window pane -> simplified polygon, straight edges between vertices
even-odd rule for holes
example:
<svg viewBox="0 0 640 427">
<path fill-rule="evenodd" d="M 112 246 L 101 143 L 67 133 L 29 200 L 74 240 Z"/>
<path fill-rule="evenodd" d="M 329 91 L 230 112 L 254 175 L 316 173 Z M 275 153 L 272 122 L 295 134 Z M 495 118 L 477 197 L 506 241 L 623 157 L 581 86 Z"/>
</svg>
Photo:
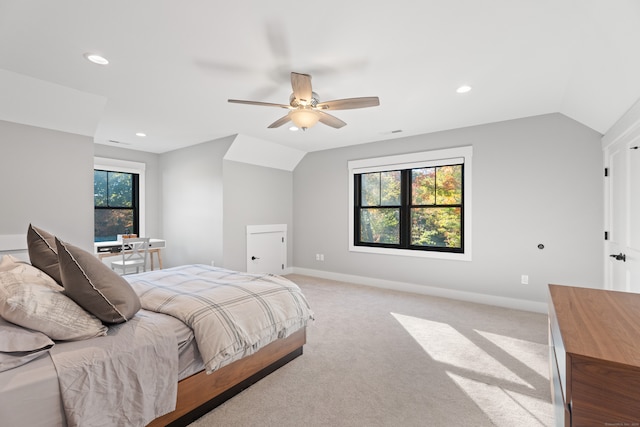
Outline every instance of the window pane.
<svg viewBox="0 0 640 427">
<path fill-rule="evenodd" d="M 462 203 L 462 165 L 452 165 L 439 167 L 438 166 L 436 175 L 437 179 L 436 183 L 437 193 L 436 201 L 438 205 L 449 204 L 458 204 Z"/>
<path fill-rule="evenodd" d="M 389 208 L 379 209 L 376 208 L 372 209 L 362 209 L 360 219 L 361 243 L 399 244 L 399 209 L 395 208 Z"/>
<path fill-rule="evenodd" d="M 413 208 L 411 211 L 411 245 L 418 246 L 425 246 L 455 248 L 461 248 L 461 209 L 457 207 L 453 208 Z"/>
<path fill-rule="evenodd" d="M 380 206 L 380 173 L 368 173 L 361 175 L 361 206 Z"/>
<path fill-rule="evenodd" d="M 108 172 L 108 186 L 109 196 L 108 207 L 132 207 L 132 200 L 133 196 L 132 185 L 133 183 L 132 174 L 117 172 Z"/>
<path fill-rule="evenodd" d="M 380 173 L 381 177 L 381 206 L 400 206 L 401 186 L 401 171 L 388 171 Z"/>
<path fill-rule="evenodd" d="M 412 205 L 434 205 L 436 200 L 435 194 L 436 194 L 435 188 L 436 182 L 436 168 L 421 168 L 412 170 Z"/>
<path fill-rule="evenodd" d="M 361 176 L 361 206 L 396 206 L 400 205 L 401 187 L 401 171 L 386 171 L 384 172 L 378 172 L 363 174 Z"/>
<path fill-rule="evenodd" d="M 94 203 L 96 207 L 104 207 L 108 206 L 107 203 L 107 171 L 102 171 L 94 170 Z"/>
<path fill-rule="evenodd" d="M 134 214 L 133 209 L 96 209 L 94 222 L 95 226 L 94 233 L 95 241 L 115 241 L 117 237 L 117 234 L 128 234 L 134 230 Z"/>
</svg>

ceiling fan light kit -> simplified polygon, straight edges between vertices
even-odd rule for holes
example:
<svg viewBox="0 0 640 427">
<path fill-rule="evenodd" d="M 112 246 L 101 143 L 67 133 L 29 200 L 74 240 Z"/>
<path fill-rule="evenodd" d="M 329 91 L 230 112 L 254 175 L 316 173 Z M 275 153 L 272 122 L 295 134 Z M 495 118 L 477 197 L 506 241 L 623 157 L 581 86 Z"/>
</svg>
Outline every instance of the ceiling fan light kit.
<svg viewBox="0 0 640 427">
<path fill-rule="evenodd" d="M 310 128 L 319 122 L 331 127 L 338 129 L 346 125 L 344 121 L 325 112 L 325 110 L 339 110 L 371 107 L 379 105 L 379 97 L 371 97 L 349 98 L 324 102 L 320 102 L 317 94 L 311 90 L 311 75 L 292 72 L 291 77 L 292 93 L 289 100 L 289 105 L 245 100 L 228 99 L 229 103 L 234 103 L 285 108 L 290 110 L 288 114 L 275 121 L 267 128 L 277 128 L 291 121 L 299 128 L 305 130 Z"/>
<path fill-rule="evenodd" d="M 320 117 L 318 113 L 311 109 L 302 108 L 298 108 L 289 112 L 289 117 L 294 124 L 300 129 L 305 130 L 314 126 L 319 121 Z"/>
</svg>

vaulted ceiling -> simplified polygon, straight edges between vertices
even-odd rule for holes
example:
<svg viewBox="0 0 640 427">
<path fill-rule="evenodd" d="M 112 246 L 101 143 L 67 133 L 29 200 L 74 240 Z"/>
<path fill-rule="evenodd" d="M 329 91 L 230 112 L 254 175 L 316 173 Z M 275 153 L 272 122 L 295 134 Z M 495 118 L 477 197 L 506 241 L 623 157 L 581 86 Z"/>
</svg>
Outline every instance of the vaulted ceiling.
<svg viewBox="0 0 640 427">
<path fill-rule="evenodd" d="M 158 153 L 239 133 L 307 152 L 548 113 L 560 112 L 604 134 L 640 97 L 640 2 L 633 0 L 475 0 L 370 2 L 362 0 L 324 0 L 320 2 L 245 0 L 226 2 L 206 0 L 121 0 L 99 1 L 75 0 L 0 0 L 0 119 L 92 136 L 96 142 Z M 304 132 L 266 127 L 287 112 L 278 108 L 227 103 L 230 98 L 287 104 L 291 93 L 290 72 L 311 73 L 313 88 L 322 100 L 378 95 L 381 106 L 332 112 L 348 125 L 337 130 L 320 124 Z M 108 65 L 95 65 L 82 56 L 94 52 L 110 60 Z M 473 89 L 461 95 L 455 89 L 464 84 Z"/>
</svg>

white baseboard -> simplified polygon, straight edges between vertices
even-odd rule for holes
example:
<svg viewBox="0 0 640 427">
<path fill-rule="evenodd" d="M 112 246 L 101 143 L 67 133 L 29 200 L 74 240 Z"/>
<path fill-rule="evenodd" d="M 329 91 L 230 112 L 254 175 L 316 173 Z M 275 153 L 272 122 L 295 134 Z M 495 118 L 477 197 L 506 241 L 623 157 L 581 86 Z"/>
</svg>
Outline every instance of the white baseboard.
<svg viewBox="0 0 640 427">
<path fill-rule="evenodd" d="M 294 273 L 294 269 L 291 267 L 287 267 L 281 272 L 283 273 L 279 273 L 277 274 L 282 275 L 293 274 Z"/>
<path fill-rule="evenodd" d="M 548 312 L 548 304 L 541 302 L 496 296 L 470 292 L 454 290 L 402 282 L 392 281 L 367 277 L 311 269 L 294 267 L 292 273 L 333 280 L 387 289 L 401 291 L 453 299 L 502 307 L 547 314 Z"/>
</svg>

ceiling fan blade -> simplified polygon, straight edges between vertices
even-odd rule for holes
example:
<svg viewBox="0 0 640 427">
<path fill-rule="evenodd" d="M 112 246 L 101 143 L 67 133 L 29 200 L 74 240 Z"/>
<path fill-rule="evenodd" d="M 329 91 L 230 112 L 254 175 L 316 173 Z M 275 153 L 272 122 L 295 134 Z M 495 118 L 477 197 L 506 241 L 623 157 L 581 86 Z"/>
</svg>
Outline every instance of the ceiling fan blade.
<svg viewBox="0 0 640 427">
<path fill-rule="evenodd" d="M 312 96 L 311 76 L 307 74 L 304 74 L 292 72 L 291 75 L 291 83 L 294 95 L 298 100 L 300 102 L 307 104 L 311 102 Z"/>
<path fill-rule="evenodd" d="M 338 129 L 346 125 L 346 122 L 345 122 L 338 118 L 329 114 L 319 111 L 316 110 L 320 117 L 319 120 L 322 123 L 331 127 Z"/>
<path fill-rule="evenodd" d="M 379 98 L 377 97 L 359 97 L 357 98 L 353 98 L 341 99 L 323 102 L 318 104 L 316 108 L 323 110 L 341 110 L 363 108 L 376 106 L 380 105 Z"/>
<path fill-rule="evenodd" d="M 246 104 L 250 105 L 265 106 L 276 107 L 285 108 L 289 109 L 291 107 L 288 105 L 281 104 L 262 102 L 254 101 L 240 100 L 232 99 L 228 99 L 228 102 L 231 103 Z"/>
<path fill-rule="evenodd" d="M 290 121 L 290 118 L 288 114 L 285 116 L 284 116 L 277 120 L 275 122 L 268 126 L 268 128 L 277 128 L 285 124 Z"/>
</svg>

